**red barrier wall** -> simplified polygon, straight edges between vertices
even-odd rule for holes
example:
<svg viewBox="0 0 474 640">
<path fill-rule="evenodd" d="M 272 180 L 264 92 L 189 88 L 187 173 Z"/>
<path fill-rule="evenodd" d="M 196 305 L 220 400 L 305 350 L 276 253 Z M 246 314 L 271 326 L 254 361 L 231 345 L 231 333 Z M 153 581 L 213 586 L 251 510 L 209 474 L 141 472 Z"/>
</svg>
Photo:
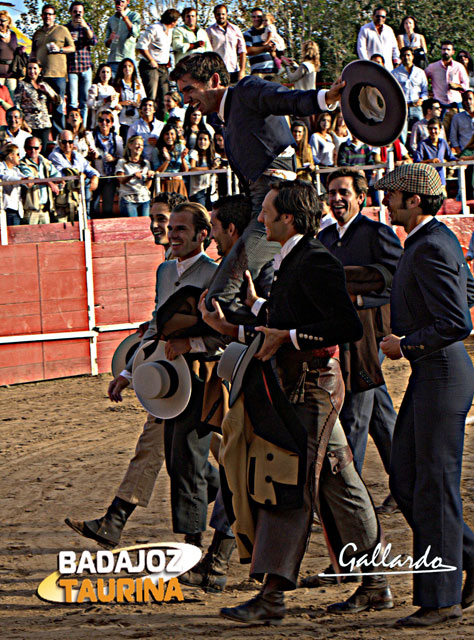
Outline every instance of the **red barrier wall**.
<svg viewBox="0 0 474 640">
<path fill-rule="evenodd" d="M 0 246 L 0 335 L 5 336 L 88 330 L 86 275 L 84 251 L 84 243 L 80 241 L 78 225 L 59 223 L 48 225 L 9 227 L 9 246 Z M 150 318 L 154 305 L 155 272 L 164 257 L 163 248 L 155 246 L 149 231 L 149 221 L 145 218 L 91 220 L 93 268 L 96 326 L 146 321 Z M 91 373 L 89 337 L 73 339 L 9 344 L 0 344 L 0 385 Z M 117 344 L 132 331 L 113 331 L 98 334 L 97 361 L 99 373 L 109 371 L 111 359 Z M 443 215 L 442 219 L 455 232 L 466 252 L 474 227 L 474 218 Z M 211 248 L 210 255 L 215 258 L 215 250 Z"/>
</svg>

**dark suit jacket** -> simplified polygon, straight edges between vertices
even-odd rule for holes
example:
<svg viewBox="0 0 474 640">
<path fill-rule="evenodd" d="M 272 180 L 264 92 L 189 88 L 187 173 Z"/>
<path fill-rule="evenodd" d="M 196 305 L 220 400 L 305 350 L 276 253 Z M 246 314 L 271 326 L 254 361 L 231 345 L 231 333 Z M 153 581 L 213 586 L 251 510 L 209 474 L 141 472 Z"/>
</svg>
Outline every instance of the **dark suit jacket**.
<svg viewBox="0 0 474 640">
<path fill-rule="evenodd" d="M 400 336 L 404 335 L 401 345 L 404 356 L 411 361 L 416 361 L 457 341 L 465 339 L 473 328 L 468 307 L 474 304 L 474 279 L 466 262 L 460 245 L 455 235 L 443 224 L 434 218 L 405 242 L 405 251 L 394 278 L 393 283 L 391 312 L 393 332 Z"/>
<path fill-rule="evenodd" d="M 279 269 L 275 274 L 267 306 L 267 326 L 279 329 L 296 329 L 298 343 L 302 351 L 313 350 L 336 345 L 342 342 L 357 340 L 362 336 L 362 329 L 355 310 L 346 291 L 344 271 L 340 262 L 331 255 L 318 240 L 305 236 L 283 260 Z M 285 344 L 282 350 L 296 350 L 293 345 Z"/>
<path fill-rule="evenodd" d="M 360 392 L 379 386 L 384 382 L 378 354 L 378 343 L 383 336 L 390 332 L 389 305 L 392 278 L 402 251 L 401 244 L 393 230 L 385 224 L 371 220 L 359 213 L 340 240 L 335 223 L 321 231 L 318 237 L 331 253 L 338 257 L 345 267 L 354 266 L 370 267 L 381 275 L 385 284 L 381 291 L 379 284 L 374 281 L 374 290 L 368 290 L 365 283 L 351 283 L 351 293 L 362 295 L 363 306 L 356 306 L 364 329 L 363 339 L 348 346 L 341 352 L 341 363 L 347 391 Z"/>
<path fill-rule="evenodd" d="M 292 115 L 301 117 L 321 113 L 317 100 L 317 90 L 301 91 L 290 90 L 278 84 L 269 82 L 254 76 L 247 76 L 228 90 L 224 111 L 225 129 L 225 146 L 230 165 L 244 183 L 255 182 L 285 148 L 295 143 L 286 119 L 281 116 Z"/>
</svg>

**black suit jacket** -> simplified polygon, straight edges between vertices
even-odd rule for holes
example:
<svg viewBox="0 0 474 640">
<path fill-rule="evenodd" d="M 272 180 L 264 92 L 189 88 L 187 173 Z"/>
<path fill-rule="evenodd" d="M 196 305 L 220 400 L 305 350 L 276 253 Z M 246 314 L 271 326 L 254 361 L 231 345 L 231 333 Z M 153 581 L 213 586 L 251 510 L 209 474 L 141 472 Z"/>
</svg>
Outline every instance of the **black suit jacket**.
<svg viewBox="0 0 474 640">
<path fill-rule="evenodd" d="M 415 361 L 455 342 L 466 338 L 472 329 L 472 324 L 469 309 L 474 303 L 474 279 L 466 262 L 460 245 L 455 235 L 443 224 L 434 218 L 405 242 L 405 251 L 393 280 L 391 312 L 393 332 L 400 336 L 404 335 L 401 345 L 404 356 L 411 361 Z"/>
<path fill-rule="evenodd" d="M 254 76 L 247 76 L 228 90 L 224 109 L 225 131 L 225 145 L 228 158 L 232 168 L 244 183 L 255 182 L 285 148 L 296 144 L 284 115 L 292 115 L 301 117 L 321 113 L 317 100 L 317 90 L 301 91 L 290 90 L 278 84 L 266 81 Z"/>
<path fill-rule="evenodd" d="M 318 349 L 360 339 L 362 332 L 362 328 L 356 312 L 346 290 L 344 270 L 339 260 L 333 257 L 317 239 L 305 236 L 284 259 L 275 273 L 267 306 L 267 327 L 282 329 L 296 329 L 298 345 L 302 351 Z M 294 344 L 285 344 L 281 350 L 295 350 Z M 245 333 L 250 338 L 253 330 L 249 330 Z"/>
</svg>

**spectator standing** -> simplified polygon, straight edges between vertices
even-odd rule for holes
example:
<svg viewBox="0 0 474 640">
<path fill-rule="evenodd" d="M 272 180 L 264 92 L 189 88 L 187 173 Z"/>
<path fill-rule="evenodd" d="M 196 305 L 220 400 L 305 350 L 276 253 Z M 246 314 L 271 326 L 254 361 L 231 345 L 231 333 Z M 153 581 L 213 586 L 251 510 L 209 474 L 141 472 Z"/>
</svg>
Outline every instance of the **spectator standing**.
<svg viewBox="0 0 474 640">
<path fill-rule="evenodd" d="M 392 74 L 398 81 L 403 91 L 408 107 L 408 117 L 401 135 L 402 142 L 406 145 L 408 130 L 411 130 L 414 123 L 423 118 L 423 112 L 421 106 L 424 99 L 428 98 L 428 84 L 426 76 L 423 70 L 414 65 L 414 51 L 409 47 L 402 47 L 400 52 L 402 63 L 393 70 Z"/>
<path fill-rule="evenodd" d="M 433 98 L 429 98 L 423 101 L 422 106 L 422 110 L 424 117 L 413 125 L 411 133 L 409 146 L 412 156 L 415 152 L 419 142 L 428 137 L 428 130 L 427 125 L 429 120 L 434 117 L 440 118 L 442 108 L 438 100 Z M 444 127 L 440 133 L 440 138 L 446 138 Z"/>
<path fill-rule="evenodd" d="M 47 4 L 42 7 L 42 17 L 43 25 L 33 34 L 31 57 L 38 59 L 42 66 L 43 72 L 43 78 L 54 90 L 60 96 L 60 101 L 53 113 L 53 126 L 56 132 L 60 133 L 65 127 L 65 104 L 67 69 L 67 54 L 75 54 L 75 44 L 70 32 L 65 26 L 55 25 L 56 11 L 53 5 Z"/>
<path fill-rule="evenodd" d="M 330 132 L 332 121 L 331 114 L 323 112 L 318 116 L 315 133 L 310 137 L 310 144 L 312 151 L 314 163 L 322 168 L 335 165 L 335 144 L 332 136 Z M 321 179 L 324 183 L 325 174 L 322 174 Z"/>
<path fill-rule="evenodd" d="M 184 56 L 192 53 L 200 53 L 212 50 L 208 35 L 205 29 L 198 27 L 197 22 L 197 10 L 193 7 L 186 7 L 181 14 L 184 25 L 174 27 L 172 35 L 172 48 L 176 64 Z"/>
<path fill-rule="evenodd" d="M 469 89 L 462 94 L 462 105 L 464 110 L 454 115 L 451 122 L 449 140 L 457 156 L 466 148 L 471 141 L 474 135 L 474 90 Z"/>
<path fill-rule="evenodd" d="M 21 224 L 24 215 L 21 197 L 21 186 L 9 185 L 4 185 L 2 191 L 3 200 L 2 203 L 2 209 L 6 211 L 7 223 L 8 226 L 17 226 Z M 18 167 L 20 163 L 20 151 L 16 144 L 10 143 L 1 148 L 0 153 L 0 180 L 12 181 L 23 179 L 23 175 Z"/>
<path fill-rule="evenodd" d="M 98 69 L 92 85 L 89 90 L 87 102 L 88 106 L 91 111 L 91 127 L 94 128 L 97 123 L 97 117 L 101 110 L 105 108 L 109 109 L 113 114 L 116 131 L 118 131 L 118 113 L 121 109 L 119 102 L 119 95 L 112 84 L 112 70 L 109 64 L 101 64 Z"/>
<path fill-rule="evenodd" d="M 79 1 L 74 1 L 70 6 L 69 10 L 72 18 L 66 25 L 74 41 L 76 50 L 74 54 L 68 54 L 69 107 L 74 108 L 79 107 L 83 121 L 87 123 L 87 116 L 88 110 L 87 106 L 88 92 L 92 82 L 92 64 L 90 47 L 96 45 L 98 41 L 90 24 L 85 21 L 84 16 L 84 4 Z"/>
<path fill-rule="evenodd" d="M 172 32 L 178 21 L 180 16 L 179 12 L 174 9 L 168 9 L 161 15 L 161 20 L 149 26 L 139 37 L 137 43 L 137 51 L 141 56 L 139 63 L 139 70 L 144 86 L 147 97 L 156 102 L 158 119 L 163 120 L 165 115 L 164 96 L 169 90 L 168 68 L 170 60 L 170 54 L 172 38 Z"/>
<path fill-rule="evenodd" d="M 16 86 L 16 79 L 12 77 L 12 64 L 15 52 L 18 46 L 17 38 L 15 33 L 11 29 L 13 22 L 11 17 L 6 10 L 0 10 L 0 17 L 0 84 L 5 84 L 12 94 Z"/>
<path fill-rule="evenodd" d="M 155 117 L 155 106 L 154 101 L 148 98 L 144 98 L 141 102 L 139 111 L 140 117 L 136 122 L 129 127 L 127 135 L 128 139 L 135 135 L 139 135 L 143 138 L 145 146 L 144 153 L 145 158 L 152 163 L 152 156 L 165 123 Z"/>
<path fill-rule="evenodd" d="M 251 13 L 252 27 L 244 33 L 244 37 L 247 48 L 251 74 L 265 77 L 270 76 L 276 72 L 276 66 L 272 54 L 276 49 L 275 43 L 271 42 L 264 44 L 265 27 L 263 25 L 263 13 L 261 9 L 255 8 Z"/>
<path fill-rule="evenodd" d="M 427 47 L 424 35 L 418 32 L 418 27 L 416 19 L 412 16 L 405 16 L 402 20 L 398 32 L 397 39 L 397 43 L 400 49 L 404 47 L 410 47 L 415 51 L 421 49 L 425 55 L 427 52 Z"/>
<path fill-rule="evenodd" d="M 319 47 L 317 43 L 313 41 L 306 41 L 302 43 L 301 56 L 302 61 L 299 66 L 293 61 L 290 63 L 297 69 L 290 71 L 290 65 L 287 65 L 286 70 L 289 81 L 294 83 L 294 88 L 298 90 L 307 90 L 316 88 L 316 81 L 317 73 L 320 68 L 320 56 Z"/>
<path fill-rule="evenodd" d="M 127 138 L 128 130 L 131 125 L 137 120 L 140 103 L 145 96 L 145 91 L 142 83 L 137 73 L 134 61 L 130 58 L 125 58 L 119 64 L 114 81 L 114 86 L 115 90 L 119 95 L 119 105 L 122 107 L 119 115 L 120 129 L 120 134 L 124 140 Z"/>
<path fill-rule="evenodd" d="M 28 131 L 26 130 L 27 126 L 23 120 L 23 113 L 18 107 L 13 107 L 6 112 L 6 126 L 2 126 L 0 129 L 0 146 L 8 143 L 12 143 L 16 145 L 20 152 L 20 157 L 24 156 L 24 146 L 27 139 L 31 136 L 31 132 L 28 126 Z"/>
<path fill-rule="evenodd" d="M 109 19 L 106 26 L 105 43 L 110 49 L 107 61 L 111 68 L 114 76 L 121 60 L 128 58 L 135 60 L 135 49 L 140 31 L 140 27 L 141 21 L 138 13 L 128 9 L 129 0 L 115 0 L 115 4 L 116 12 Z"/>
<path fill-rule="evenodd" d="M 343 117 L 342 113 L 338 113 L 334 119 L 331 129 L 332 134 L 336 147 L 336 153 L 341 143 L 350 139 L 350 135 Z"/>
<path fill-rule="evenodd" d="M 189 162 L 190 172 L 194 171 L 220 168 L 220 158 L 216 156 L 214 144 L 208 131 L 201 131 L 198 135 L 196 146 L 189 154 Z M 190 181 L 189 200 L 204 205 L 208 211 L 212 209 L 211 194 L 212 189 L 215 184 L 215 175 L 207 174 L 196 176 L 191 176 Z"/>
<path fill-rule="evenodd" d="M 314 169 L 314 161 L 311 147 L 308 142 L 308 130 L 305 124 L 300 121 L 294 121 L 291 130 L 297 146 L 296 151 L 296 159 L 297 175 L 299 179 L 305 180 L 311 182 L 311 173 Z"/>
<path fill-rule="evenodd" d="M 101 175 L 99 186 L 95 192 L 92 202 L 92 214 L 94 218 L 103 217 L 113 217 L 113 212 L 114 198 L 117 185 L 116 178 L 112 177 L 115 173 L 115 168 L 119 159 L 123 157 L 123 141 L 120 135 L 113 130 L 114 118 L 111 110 L 104 109 L 99 114 L 97 120 L 98 125 L 94 129 L 93 134 L 95 146 L 95 152 L 94 165 Z M 100 212 L 100 199 L 102 199 L 102 215 Z"/>
<path fill-rule="evenodd" d="M 144 142 L 142 136 L 134 136 L 127 141 L 124 158 L 119 159 L 116 168 L 119 184 L 119 204 L 120 214 L 126 217 L 149 216 L 150 212 L 150 189 L 154 173 L 151 169 L 150 164 L 143 156 Z"/>
<path fill-rule="evenodd" d="M 455 161 L 456 159 L 445 139 L 440 139 L 439 134 L 442 127 L 441 121 L 437 118 L 432 118 L 428 123 L 428 127 L 429 137 L 421 141 L 418 145 L 414 158 L 414 162 L 420 162 L 426 164 L 434 164 L 436 169 L 440 176 L 441 182 L 445 188 L 446 182 L 444 167 L 440 167 L 436 166 L 439 163 L 447 161 Z"/>
<path fill-rule="evenodd" d="M 23 199 L 24 215 L 24 222 L 28 224 L 47 224 L 55 218 L 54 195 L 59 194 L 59 187 L 57 183 L 51 182 L 44 184 L 33 184 L 30 186 L 26 185 L 26 192 Z M 25 156 L 21 161 L 18 168 L 25 177 L 29 177 L 43 179 L 51 177 L 59 177 L 61 175 L 54 165 L 40 153 L 41 147 L 41 140 L 34 136 L 27 139 L 25 146 Z"/>
<path fill-rule="evenodd" d="M 52 88 L 49 84 L 43 81 L 41 77 L 41 65 L 38 60 L 30 59 L 27 66 L 27 73 L 25 79 L 19 82 L 15 91 L 15 103 L 22 109 L 25 120 L 31 129 L 33 135 L 41 140 L 41 153 L 46 155 L 51 128 L 51 118 L 49 114 L 52 107 L 60 102 L 60 97 Z"/>
<path fill-rule="evenodd" d="M 440 102 L 442 108 L 441 121 L 448 109 L 455 108 L 459 110 L 461 106 L 461 91 L 466 91 L 469 87 L 469 80 L 466 69 L 463 64 L 453 60 L 454 52 L 454 47 L 452 42 L 444 40 L 441 44 L 441 59 L 428 65 L 425 71 L 427 78 L 431 80 L 433 94 L 434 98 Z"/>
<path fill-rule="evenodd" d="M 212 50 L 220 55 L 230 75 L 230 80 L 233 85 L 244 77 L 246 70 L 247 51 L 244 37 L 240 29 L 235 25 L 229 22 L 227 9 L 224 4 L 219 4 L 214 9 L 214 15 L 216 22 L 207 29 L 207 33 L 211 44 Z"/>
<path fill-rule="evenodd" d="M 0 85 L 0 126 L 6 126 L 6 113 L 10 108 L 14 106 L 13 100 L 9 90 L 6 85 Z"/>
<path fill-rule="evenodd" d="M 370 60 L 372 55 L 376 53 L 381 54 L 384 60 L 386 67 L 390 72 L 395 64 L 400 64 L 399 51 L 396 38 L 392 28 L 386 25 L 387 12 L 384 7 L 379 6 L 373 12 L 373 20 L 369 23 L 361 27 L 358 35 L 357 44 L 357 54 L 360 59 Z"/>
<path fill-rule="evenodd" d="M 456 57 L 456 61 L 464 65 L 469 78 L 469 87 L 474 89 L 474 66 L 472 58 L 470 54 L 465 50 L 460 50 Z"/>
</svg>

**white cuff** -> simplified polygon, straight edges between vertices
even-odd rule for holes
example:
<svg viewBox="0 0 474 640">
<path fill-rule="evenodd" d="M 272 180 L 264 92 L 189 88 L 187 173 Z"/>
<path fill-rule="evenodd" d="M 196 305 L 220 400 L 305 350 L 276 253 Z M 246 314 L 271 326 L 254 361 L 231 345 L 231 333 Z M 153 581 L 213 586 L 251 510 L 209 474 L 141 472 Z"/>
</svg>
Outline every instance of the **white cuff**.
<svg viewBox="0 0 474 640">
<path fill-rule="evenodd" d="M 259 313 L 261 308 L 266 301 L 266 299 L 264 298 L 257 298 L 257 299 L 253 304 L 251 308 L 251 313 L 257 317 Z"/>
<path fill-rule="evenodd" d="M 297 330 L 295 329 L 291 329 L 290 332 L 290 337 L 292 342 L 294 346 L 297 350 L 301 350 L 300 349 L 297 339 Z"/>
<path fill-rule="evenodd" d="M 242 343 L 245 343 L 245 330 L 244 325 L 239 325 L 238 328 L 238 341 Z"/>
<path fill-rule="evenodd" d="M 190 337 L 189 340 L 191 348 L 189 352 L 194 353 L 206 352 L 208 350 L 207 349 L 202 338 L 198 337 Z"/>
<path fill-rule="evenodd" d="M 327 105 L 325 97 L 328 90 L 320 90 L 317 95 L 317 99 L 319 108 L 323 111 L 331 111 L 335 109 L 338 105 L 338 103 L 334 103 L 333 105 L 329 106 Z"/>
<path fill-rule="evenodd" d="M 125 378 L 130 382 L 132 382 L 132 373 L 126 369 L 125 369 L 120 372 L 120 375 Z"/>
</svg>

